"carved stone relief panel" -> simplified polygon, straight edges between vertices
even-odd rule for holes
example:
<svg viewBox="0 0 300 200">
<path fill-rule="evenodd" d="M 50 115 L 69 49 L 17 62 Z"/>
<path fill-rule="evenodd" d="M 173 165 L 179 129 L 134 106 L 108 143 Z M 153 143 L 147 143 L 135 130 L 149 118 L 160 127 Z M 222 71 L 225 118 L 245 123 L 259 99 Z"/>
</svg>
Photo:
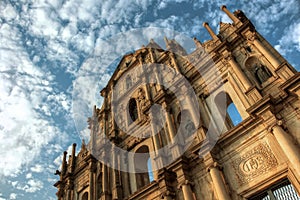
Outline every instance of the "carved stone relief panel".
<svg viewBox="0 0 300 200">
<path fill-rule="evenodd" d="M 238 181 L 239 184 L 242 185 L 251 181 L 257 177 L 271 170 L 278 165 L 278 162 L 269 146 L 265 143 L 261 143 L 253 148 L 253 149 L 243 154 L 232 162 L 232 165 L 235 171 Z"/>
</svg>

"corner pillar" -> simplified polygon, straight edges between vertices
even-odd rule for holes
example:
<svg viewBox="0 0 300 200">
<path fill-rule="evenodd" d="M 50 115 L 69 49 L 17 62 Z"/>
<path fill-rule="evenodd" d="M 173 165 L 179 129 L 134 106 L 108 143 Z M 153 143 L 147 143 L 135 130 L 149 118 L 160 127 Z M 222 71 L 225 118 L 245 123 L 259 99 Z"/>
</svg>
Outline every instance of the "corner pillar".
<svg viewBox="0 0 300 200">
<path fill-rule="evenodd" d="M 108 168 L 104 163 L 102 166 L 103 170 L 102 168 L 103 171 L 102 180 L 103 193 L 101 199 L 102 200 L 108 200 L 110 199 L 109 194 L 109 184 L 108 186 L 109 182 Z M 106 154 L 105 156 L 107 156 Z"/>
<path fill-rule="evenodd" d="M 281 125 L 282 125 L 282 121 L 279 121 L 276 125 L 272 127 L 272 132 L 278 143 L 288 159 L 291 165 L 291 166 L 296 172 L 300 177 L 300 167 L 299 169 L 300 163 L 300 159 L 299 154 L 300 156 L 300 151 L 298 147 L 295 144 L 293 140 L 289 134 L 285 131 L 284 130 Z"/>
<path fill-rule="evenodd" d="M 156 120 L 154 116 L 153 118 L 153 113 L 151 112 L 150 114 L 151 124 L 152 138 L 153 136 L 154 148 L 157 155 L 158 153 L 159 148 L 160 150 L 160 145 L 158 135 L 157 136 L 158 132 L 156 128 L 156 124 L 155 120 Z"/>
<path fill-rule="evenodd" d="M 170 141 L 172 143 L 174 143 L 175 131 L 174 124 L 172 122 L 171 117 L 169 112 L 169 108 L 167 104 L 165 103 L 167 102 L 163 102 L 163 107 L 165 110 L 165 116 L 167 124 L 168 130 Z"/>
<path fill-rule="evenodd" d="M 94 163 L 92 161 L 89 165 L 89 199 L 92 199 L 90 200 L 94 199 L 95 191 L 95 178 L 94 180 L 95 176 L 95 172 L 96 168 Z"/>
<path fill-rule="evenodd" d="M 183 194 L 184 200 L 195 200 L 194 197 L 191 187 L 191 183 L 190 182 L 186 180 L 181 186 Z"/>
<path fill-rule="evenodd" d="M 220 166 L 215 162 L 213 165 L 208 168 L 208 170 L 211 176 L 212 180 L 217 196 L 219 200 L 229 200 L 231 199 L 229 195 L 226 190 L 225 185 L 222 178 L 220 170 L 219 171 Z"/>
</svg>

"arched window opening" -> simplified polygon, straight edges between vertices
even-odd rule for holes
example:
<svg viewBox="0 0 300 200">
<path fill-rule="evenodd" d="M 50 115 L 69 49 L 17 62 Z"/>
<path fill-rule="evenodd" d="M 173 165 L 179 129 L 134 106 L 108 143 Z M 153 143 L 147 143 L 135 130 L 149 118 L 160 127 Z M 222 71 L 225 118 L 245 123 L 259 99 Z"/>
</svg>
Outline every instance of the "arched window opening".
<svg viewBox="0 0 300 200">
<path fill-rule="evenodd" d="M 88 200 L 88 192 L 85 192 L 82 196 L 82 200 Z"/>
<path fill-rule="evenodd" d="M 153 179 L 153 175 L 151 161 L 150 157 L 149 150 L 148 146 L 144 145 L 137 150 L 134 158 L 135 172 L 136 181 L 137 187 L 135 188 L 139 189 L 149 184 Z"/>
<path fill-rule="evenodd" d="M 132 85 L 132 80 L 129 74 L 126 78 L 126 89 L 128 90 Z"/>
<path fill-rule="evenodd" d="M 228 129 L 229 129 L 235 126 L 241 122 L 242 120 L 241 116 L 232 100 L 228 94 L 224 92 L 220 92 L 215 98 L 215 102 L 222 120 L 224 120 L 224 123 L 227 128 Z"/>
<path fill-rule="evenodd" d="M 100 173 L 97 179 L 97 198 L 98 200 L 101 196 L 103 191 L 102 186 L 102 173 Z"/>
<path fill-rule="evenodd" d="M 231 119 L 232 124 L 235 126 L 239 124 L 242 120 L 242 118 L 235 105 L 233 104 L 235 103 L 232 103 L 228 106 L 227 111 L 227 112 Z"/>
<path fill-rule="evenodd" d="M 133 97 L 131 100 L 130 98 L 129 105 L 129 111 L 130 117 L 133 122 L 137 120 L 138 118 L 138 112 L 137 103 L 135 99 Z"/>
</svg>

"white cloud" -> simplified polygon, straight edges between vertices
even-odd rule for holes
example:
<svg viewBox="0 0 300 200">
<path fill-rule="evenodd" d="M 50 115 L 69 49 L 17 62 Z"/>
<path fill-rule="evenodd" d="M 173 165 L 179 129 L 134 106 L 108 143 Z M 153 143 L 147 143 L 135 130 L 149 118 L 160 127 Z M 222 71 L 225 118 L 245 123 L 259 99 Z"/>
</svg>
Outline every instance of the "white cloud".
<svg viewBox="0 0 300 200">
<path fill-rule="evenodd" d="M 188 2 L 188 0 L 164 0 L 160 1 L 160 2 L 157 8 L 159 9 L 163 9 L 167 7 L 169 5 L 167 4 L 174 3 L 172 4 L 177 3 Z"/>
<path fill-rule="evenodd" d="M 26 179 L 28 179 L 32 178 L 32 173 L 28 173 L 27 175 L 26 173 Z"/>
<path fill-rule="evenodd" d="M 40 164 L 36 164 L 36 165 L 30 168 L 30 169 L 32 172 L 41 173 L 44 169 L 44 167 Z"/>
<path fill-rule="evenodd" d="M 11 185 L 14 187 L 16 187 L 18 183 L 18 181 L 14 181 L 10 183 L 12 184 Z"/>
<path fill-rule="evenodd" d="M 16 189 L 24 191 L 28 193 L 33 193 L 37 191 L 42 189 L 44 185 L 42 181 L 38 180 L 31 179 L 24 185 L 18 184 L 16 187 Z"/>
<path fill-rule="evenodd" d="M 17 199 L 17 194 L 15 193 L 11 193 L 9 197 L 10 200 L 13 200 Z"/>
<path fill-rule="evenodd" d="M 154 0 L 142 0 L 100 1 L 88 0 L 83 2 L 79 0 L 39 0 L 30 2 L 24 1 L 14 1 L 14 4 L 0 0 L 0 129 L 1 133 L 0 138 L 0 181 L 5 176 L 16 176 L 24 171 L 27 184 L 22 186 L 18 181 L 11 182 L 14 186 L 28 192 L 35 192 L 43 187 L 42 182 L 32 179 L 32 173 L 53 172 L 56 167 L 61 165 L 62 153 L 69 138 L 61 129 L 65 130 L 72 125 L 72 100 L 70 94 L 73 86 L 78 90 L 74 92 L 76 100 L 83 100 L 86 104 L 78 104 L 74 116 L 80 120 L 79 130 L 84 137 L 88 137 L 89 132 L 86 121 L 94 104 L 101 106 L 102 100 L 99 96 L 99 88 L 105 86 L 110 77 L 107 68 L 111 59 L 118 55 L 131 45 L 138 49 L 142 44 L 147 44 L 152 36 L 164 37 L 156 32 L 143 32 L 147 42 L 142 41 L 134 35 L 128 36 L 127 42 L 116 42 L 114 47 L 100 42 L 101 40 L 129 30 L 133 27 L 152 26 L 174 29 L 199 36 L 199 40 L 203 41 L 202 34 L 204 30 L 202 23 L 207 20 L 215 31 L 220 20 L 224 22 L 230 21 L 226 15 L 219 9 L 219 5 L 226 4 L 231 11 L 235 9 L 242 9 L 263 34 L 271 32 L 276 28 L 277 22 L 287 20 L 283 17 L 291 14 L 295 15 L 299 14 L 299 0 L 286 0 L 280 1 L 262 0 L 245 2 L 236 4 L 231 1 L 218 0 L 213 2 L 204 0 L 193 2 L 194 11 L 199 12 L 199 16 L 190 19 L 191 13 L 181 16 L 174 12 L 165 17 L 154 15 L 158 7 L 162 9 L 177 3 L 190 1 L 184 0 L 166 0 L 153 4 Z M 276 47 L 280 52 L 289 53 L 296 48 L 300 52 L 299 22 L 295 21 L 284 33 Z M 60 91 L 55 82 L 59 74 L 54 74 L 55 69 L 77 78 L 72 84 L 68 91 Z M 64 118 L 69 120 L 65 126 L 58 127 L 54 121 L 57 116 L 63 114 Z M 53 165 L 51 160 L 47 163 L 37 159 L 46 155 L 50 157 L 59 154 L 60 156 L 55 159 Z M 156 18 L 149 20 L 144 18 L 148 15 Z M 97 57 L 86 59 L 91 54 Z M 50 143 L 56 138 L 56 144 Z M 108 55 L 112 50 L 114 54 Z M 98 65 L 100 60 L 103 65 Z M 6 198 L 10 194 L 5 194 Z M 77 150 L 81 149 L 78 145 Z M 53 180 L 50 176 L 49 180 Z"/>
<path fill-rule="evenodd" d="M 300 22 L 296 22 L 291 25 L 285 30 L 283 35 L 282 38 L 279 39 L 278 43 L 275 47 L 281 54 L 285 55 L 289 53 L 291 53 L 295 50 L 298 50 L 296 51 L 300 52 Z"/>
<path fill-rule="evenodd" d="M 43 183 L 41 181 L 37 180 L 34 180 L 32 179 L 28 181 L 29 188 L 24 191 L 29 192 L 34 192 L 41 189 L 43 187 Z"/>
<path fill-rule="evenodd" d="M 0 152 L 1 156 L 0 165 L 0 176 L 15 176 L 20 172 L 22 166 L 30 164 L 40 153 L 41 149 L 53 139 L 60 131 L 50 120 L 45 118 L 44 113 L 47 109 L 45 107 L 49 106 L 46 101 L 48 95 L 54 92 L 52 87 L 49 83 L 53 81 L 53 75 L 44 72 L 33 63 L 31 61 L 28 54 L 19 41 L 22 41 L 21 35 L 17 28 L 11 25 L 3 24 L 0 30 L 0 36 L 1 40 L 0 45 L 0 84 L 0 101 L 0 128 L 2 133 L 0 143 L 1 148 Z M 42 107 L 45 109 L 40 109 Z"/>
<path fill-rule="evenodd" d="M 285 19 L 282 17 L 288 14 L 299 14 L 300 10 L 300 4 L 298 0 L 286 0 L 280 1 L 264 0 L 260 0 L 258 1 L 252 1 L 246 4 L 241 4 L 241 8 L 240 9 L 245 11 L 248 17 L 249 18 L 255 22 L 256 27 L 261 33 L 265 34 L 275 31 L 273 30 L 277 27 L 276 24 Z"/>
<path fill-rule="evenodd" d="M 43 6 L 44 7 L 35 7 L 34 9 L 30 9 L 27 17 L 30 19 L 26 19 L 32 23 L 30 27 L 31 31 L 36 35 L 41 35 L 39 36 L 54 38 L 58 33 L 60 28 L 60 24 L 56 21 L 52 19 L 51 19 L 50 15 L 52 14 L 52 10 L 48 8 Z"/>
<path fill-rule="evenodd" d="M 4 2 L 0 2 L 0 8 L 1 12 L 5 14 L 5 19 L 9 21 L 14 19 L 18 17 L 18 14 L 14 8 L 9 4 L 5 4 Z"/>
</svg>

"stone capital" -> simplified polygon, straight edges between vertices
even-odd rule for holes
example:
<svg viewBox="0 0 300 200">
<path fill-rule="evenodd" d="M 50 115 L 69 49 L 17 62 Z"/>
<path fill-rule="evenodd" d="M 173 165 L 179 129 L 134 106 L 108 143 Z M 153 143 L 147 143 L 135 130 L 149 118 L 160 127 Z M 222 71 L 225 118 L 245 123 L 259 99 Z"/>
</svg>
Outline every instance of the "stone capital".
<svg viewBox="0 0 300 200">
<path fill-rule="evenodd" d="M 223 54 L 224 59 L 228 62 L 234 59 L 234 57 L 231 52 L 227 51 L 226 50 Z"/>
<path fill-rule="evenodd" d="M 252 42 L 257 39 L 257 36 L 255 32 L 253 32 L 249 33 L 246 37 L 246 39 L 250 42 Z"/>
<path fill-rule="evenodd" d="M 211 169 L 215 168 L 219 170 L 222 170 L 223 168 L 219 163 L 215 162 L 213 163 L 207 167 L 207 172 L 210 172 Z"/>
<path fill-rule="evenodd" d="M 285 123 L 281 120 L 275 120 L 277 121 L 268 127 L 268 132 L 273 133 L 275 127 L 277 126 L 281 126 L 281 128 L 284 124 Z"/>
<path fill-rule="evenodd" d="M 181 189 L 183 187 L 181 186 L 187 185 L 194 186 L 195 184 L 195 183 L 189 180 L 185 180 L 183 181 L 178 185 L 178 189 Z"/>
</svg>

